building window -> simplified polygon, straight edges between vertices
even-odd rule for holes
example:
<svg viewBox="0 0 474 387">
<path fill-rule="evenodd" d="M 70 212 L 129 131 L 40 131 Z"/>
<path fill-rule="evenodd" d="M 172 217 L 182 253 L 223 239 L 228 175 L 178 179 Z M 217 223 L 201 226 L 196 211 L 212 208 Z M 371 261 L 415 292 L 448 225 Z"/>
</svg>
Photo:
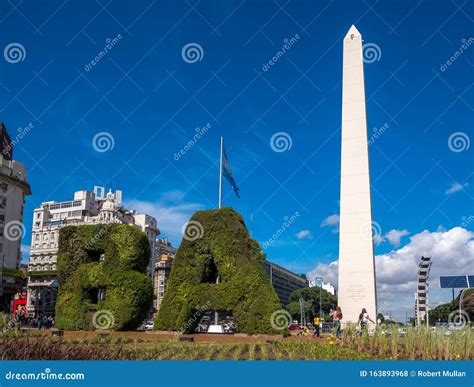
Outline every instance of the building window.
<svg viewBox="0 0 474 387">
<path fill-rule="evenodd" d="M 0 189 L 2 192 L 6 192 L 8 188 L 8 185 L 5 183 L 0 183 Z"/>
</svg>

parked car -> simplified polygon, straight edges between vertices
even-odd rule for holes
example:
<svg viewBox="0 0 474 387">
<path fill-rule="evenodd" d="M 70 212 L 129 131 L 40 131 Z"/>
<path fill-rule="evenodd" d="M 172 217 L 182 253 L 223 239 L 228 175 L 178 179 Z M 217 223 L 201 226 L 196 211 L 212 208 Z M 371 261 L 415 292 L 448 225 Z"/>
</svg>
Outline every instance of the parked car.
<svg viewBox="0 0 474 387">
<path fill-rule="evenodd" d="M 288 328 L 289 328 L 290 331 L 299 330 L 300 328 L 299 324 L 295 323 L 291 323 L 293 324 L 290 324 Z"/>
<path fill-rule="evenodd" d="M 144 329 L 147 330 L 153 330 L 154 326 L 154 321 L 147 321 L 144 325 Z"/>
</svg>

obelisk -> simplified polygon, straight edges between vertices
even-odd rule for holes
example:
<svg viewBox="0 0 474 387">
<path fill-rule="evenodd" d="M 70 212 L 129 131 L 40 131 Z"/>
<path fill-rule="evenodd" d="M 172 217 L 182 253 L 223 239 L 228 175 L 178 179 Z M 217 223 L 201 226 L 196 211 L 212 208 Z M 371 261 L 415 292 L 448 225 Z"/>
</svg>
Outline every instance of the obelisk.
<svg viewBox="0 0 474 387">
<path fill-rule="evenodd" d="M 340 226 L 339 257 L 338 304 L 342 307 L 343 317 L 342 323 L 357 322 L 362 309 L 365 308 L 372 319 L 376 322 L 376 293 L 372 225 L 370 178 L 368 151 L 365 95 L 363 61 L 362 36 L 353 24 L 345 37 L 343 44 L 342 137 L 341 154 Z"/>
</svg>

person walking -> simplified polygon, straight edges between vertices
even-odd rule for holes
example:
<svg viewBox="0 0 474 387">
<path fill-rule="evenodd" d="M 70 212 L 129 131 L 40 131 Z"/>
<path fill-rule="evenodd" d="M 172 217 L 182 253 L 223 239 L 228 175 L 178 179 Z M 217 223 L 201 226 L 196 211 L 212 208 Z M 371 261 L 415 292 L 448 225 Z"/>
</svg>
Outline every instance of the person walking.
<svg viewBox="0 0 474 387">
<path fill-rule="evenodd" d="M 333 324 L 334 329 L 336 338 L 339 338 L 341 330 L 341 321 L 343 317 L 343 315 L 342 310 L 340 306 L 338 306 L 337 305 L 336 310 L 334 310 L 332 314 Z"/>
<path fill-rule="evenodd" d="M 313 336 L 319 338 L 320 336 L 320 329 L 321 319 L 318 313 L 314 318 L 314 324 L 315 330 Z"/>
<path fill-rule="evenodd" d="M 365 308 L 363 308 L 359 316 L 358 324 L 359 324 L 362 330 L 366 329 L 369 321 L 373 323 L 375 323 L 375 321 L 371 319 L 367 312 Z"/>
</svg>

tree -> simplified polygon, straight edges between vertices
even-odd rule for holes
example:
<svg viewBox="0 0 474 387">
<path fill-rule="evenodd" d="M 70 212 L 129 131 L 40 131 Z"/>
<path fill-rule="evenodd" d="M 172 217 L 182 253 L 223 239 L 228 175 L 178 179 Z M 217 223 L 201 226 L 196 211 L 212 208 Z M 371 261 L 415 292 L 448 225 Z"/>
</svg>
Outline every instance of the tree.
<svg viewBox="0 0 474 387">
<path fill-rule="evenodd" d="M 286 306 L 286 310 L 290 313 L 293 319 L 301 322 L 301 306 L 299 301 L 293 301 Z M 311 302 L 307 301 L 303 301 L 303 304 L 302 302 L 304 316 L 309 320 L 306 321 L 311 322 L 318 311 L 314 312 Z"/>
<path fill-rule="evenodd" d="M 454 321 L 449 321 L 451 313 L 456 313 L 459 309 L 459 304 L 461 292 L 457 297 L 456 297 L 454 301 L 447 303 L 439 305 L 435 308 L 429 311 L 429 316 L 430 324 L 434 325 L 437 322 L 443 322 L 445 323 Z M 470 321 L 474 321 L 474 289 L 466 289 L 462 294 L 462 310 L 467 314 Z"/>
<path fill-rule="evenodd" d="M 378 313 L 377 316 L 377 322 L 384 323 L 385 319 L 384 315 L 382 313 Z"/>
<path fill-rule="evenodd" d="M 313 287 L 306 287 L 297 290 L 292 293 L 289 298 L 290 303 L 287 305 L 287 309 L 293 317 L 300 319 L 299 308 L 299 301 L 301 297 L 306 302 L 303 304 L 307 306 L 308 318 L 313 319 L 315 315 L 319 314 L 320 302 L 320 293 L 321 295 L 321 308 L 322 314 L 329 314 L 331 310 L 335 309 L 337 302 L 337 297 L 334 295 L 321 288 Z M 296 305 L 297 303 L 298 313 L 293 314 L 296 310 Z"/>
</svg>

